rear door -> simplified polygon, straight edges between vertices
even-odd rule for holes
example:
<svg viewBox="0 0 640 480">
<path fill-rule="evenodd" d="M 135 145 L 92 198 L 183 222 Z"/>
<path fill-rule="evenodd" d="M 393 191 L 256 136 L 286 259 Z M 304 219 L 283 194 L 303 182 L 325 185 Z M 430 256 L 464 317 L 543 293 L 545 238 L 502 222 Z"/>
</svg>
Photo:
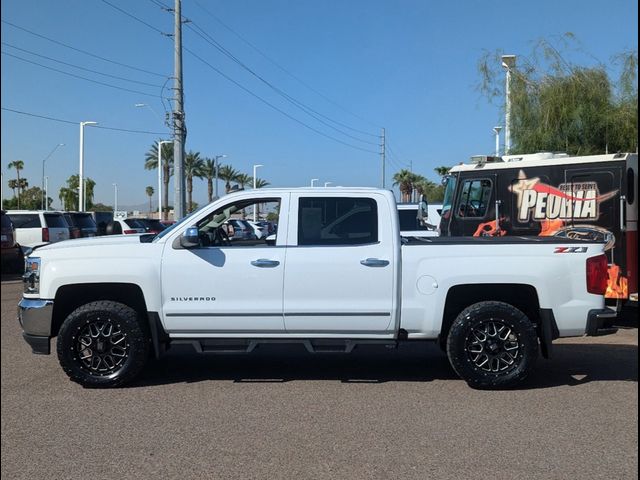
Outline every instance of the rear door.
<svg viewBox="0 0 640 480">
<path fill-rule="evenodd" d="M 34 212 L 35 213 L 8 213 L 9 216 L 14 226 L 16 234 L 16 243 L 17 243 L 23 246 L 33 246 L 43 244 L 42 227 L 39 214 Z"/>
<path fill-rule="evenodd" d="M 381 195 L 356 195 L 342 196 L 337 192 L 318 197 L 302 193 L 292 195 L 292 210 L 298 214 L 291 217 L 287 246 L 287 262 L 284 283 L 284 314 L 287 333 L 314 334 L 371 334 L 390 333 L 395 291 L 394 273 L 396 269 L 391 225 L 396 225 L 398 221 L 392 221 L 385 197 Z"/>
</svg>

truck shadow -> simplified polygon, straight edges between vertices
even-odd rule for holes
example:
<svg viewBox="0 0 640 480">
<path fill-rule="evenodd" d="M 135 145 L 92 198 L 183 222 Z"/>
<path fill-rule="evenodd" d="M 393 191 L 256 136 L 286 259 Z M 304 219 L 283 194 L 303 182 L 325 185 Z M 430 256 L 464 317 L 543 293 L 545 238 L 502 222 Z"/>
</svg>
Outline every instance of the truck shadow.
<svg viewBox="0 0 640 480">
<path fill-rule="evenodd" d="M 346 383 L 426 382 L 437 380 L 461 381 L 450 366 L 445 355 L 433 344 L 402 345 L 398 350 L 384 351 L 378 347 L 362 346 L 349 355 L 329 354 L 309 354 L 300 346 L 266 345 L 247 355 L 205 355 L 193 353 L 188 347 L 176 347 L 159 360 L 150 362 L 138 381 L 130 385 L 129 388 L 208 381 L 230 381 L 240 383 L 279 383 L 310 380 L 328 380 Z M 638 381 L 638 346 L 632 345 L 586 344 L 554 345 L 554 358 L 550 360 L 539 359 L 533 374 L 517 389 L 536 389 L 563 386 L 575 386 L 597 381 Z"/>
</svg>

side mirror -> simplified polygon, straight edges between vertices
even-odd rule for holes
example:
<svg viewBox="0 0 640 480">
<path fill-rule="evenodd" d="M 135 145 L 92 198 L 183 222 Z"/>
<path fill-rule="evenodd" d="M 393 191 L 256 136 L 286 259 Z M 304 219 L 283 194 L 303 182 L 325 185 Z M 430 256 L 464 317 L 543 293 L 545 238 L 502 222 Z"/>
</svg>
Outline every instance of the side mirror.
<svg viewBox="0 0 640 480">
<path fill-rule="evenodd" d="M 425 197 L 421 195 L 419 200 L 417 214 L 417 219 L 420 225 L 426 226 L 428 218 L 428 203 Z"/>
<path fill-rule="evenodd" d="M 180 244 L 182 247 L 187 249 L 192 248 L 199 246 L 199 236 L 198 227 L 192 226 L 185 231 L 180 238 Z"/>
</svg>

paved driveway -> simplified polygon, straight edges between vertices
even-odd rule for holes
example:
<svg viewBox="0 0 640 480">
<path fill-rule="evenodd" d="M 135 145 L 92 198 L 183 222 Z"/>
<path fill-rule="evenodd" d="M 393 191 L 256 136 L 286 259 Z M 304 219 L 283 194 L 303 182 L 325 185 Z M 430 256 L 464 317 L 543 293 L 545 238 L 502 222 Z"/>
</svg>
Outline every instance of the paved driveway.
<svg viewBox="0 0 640 480">
<path fill-rule="evenodd" d="M 611 337 L 565 340 L 558 344 L 552 361 L 539 360 L 536 372 L 520 389 L 500 392 L 473 391 L 455 376 L 437 347 L 417 345 L 386 352 L 362 348 L 349 356 L 309 355 L 301 348 L 268 347 L 248 356 L 199 356 L 188 351 L 176 351 L 149 366 L 138 383 L 130 387 L 112 390 L 87 390 L 67 380 L 54 356 L 33 356 L 21 336 L 14 312 L 22 288 L 15 278 L 2 281 L 1 357 L 2 385 L 2 477 L 8 479 L 139 479 L 156 478 L 367 479 L 374 478 L 457 479 L 635 479 L 638 468 L 638 329 L 626 329 Z"/>
</svg>

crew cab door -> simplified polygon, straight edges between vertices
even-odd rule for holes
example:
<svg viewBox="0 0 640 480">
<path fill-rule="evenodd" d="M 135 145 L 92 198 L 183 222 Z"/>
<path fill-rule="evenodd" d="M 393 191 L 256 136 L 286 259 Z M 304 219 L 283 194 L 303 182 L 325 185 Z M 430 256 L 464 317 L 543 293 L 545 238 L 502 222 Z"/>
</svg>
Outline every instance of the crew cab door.
<svg viewBox="0 0 640 480">
<path fill-rule="evenodd" d="M 297 213 L 290 218 L 284 288 L 284 313 L 287 333 L 313 334 L 372 334 L 389 333 L 393 328 L 397 267 L 394 255 L 394 234 L 398 236 L 397 215 L 392 218 L 385 196 L 379 195 L 342 195 L 338 192 L 328 192 L 320 196 L 298 193 L 290 195 L 292 211 Z"/>
<path fill-rule="evenodd" d="M 165 246 L 162 263 L 162 296 L 164 325 L 169 334 L 176 336 L 211 334 L 217 336 L 232 335 L 236 333 L 257 335 L 283 332 L 283 281 L 285 257 L 284 236 L 287 226 L 286 214 L 278 224 L 278 232 L 273 236 L 260 239 L 234 235 L 228 220 L 253 214 L 254 207 L 264 216 L 270 213 L 272 218 L 281 211 L 288 212 L 288 195 L 272 197 L 247 194 L 235 197 L 209 214 L 197 217 L 186 226 L 197 226 L 199 239 L 197 247 L 181 248 L 179 235 Z"/>
</svg>

